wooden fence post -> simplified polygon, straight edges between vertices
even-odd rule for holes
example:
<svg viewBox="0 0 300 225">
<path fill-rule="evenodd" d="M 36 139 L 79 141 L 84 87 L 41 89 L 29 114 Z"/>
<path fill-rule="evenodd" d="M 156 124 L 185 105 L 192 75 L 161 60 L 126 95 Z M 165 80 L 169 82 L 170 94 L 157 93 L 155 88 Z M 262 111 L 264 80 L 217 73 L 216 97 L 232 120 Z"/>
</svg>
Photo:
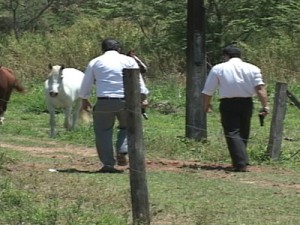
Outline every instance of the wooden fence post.
<svg viewBox="0 0 300 225">
<path fill-rule="evenodd" d="M 123 75 L 124 87 L 126 103 L 127 113 L 127 121 L 128 143 L 129 164 L 130 168 L 130 173 L 131 195 L 132 204 L 133 222 L 135 224 L 143 224 L 147 225 L 150 224 L 149 202 L 148 197 L 148 191 L 146 179 L 145 164 L 142 123 L 141 112 L 141 98 L 139 78 L 139 69 L 123 69 Z"/>
<path fill-rule="evenodd" d="M 269 155 L 271 159 L 278 160 L 280 156 L 281 145 L 282 141 L 283 125 L 286 111 L 287 93 L 287 84 L 285 83 L 279 83 L 279 81 L 276 85 L 275 96 L 274 101 L 274 105 L 272 119 L 270 131 L 269 141 L 267 149 L 268 155 Z"/>
<path fill-rule="evenodd" d="M 185 137 L 193 139 L 196 141 L 205 141 L 207 138 L 207 118 L 206 113 L 203 106 L 203 97 L 201 93 L 205 84 L 207 74 L 206 71 L 205 32 L 205 23 L 206 19 L 205 14 L 204 0 L 188 0 L 187 7 L 188 12 L 187 19 L 187 46 L 186 55 L 187 59 L 186 82 L 186 110 Z"/>
</svg>

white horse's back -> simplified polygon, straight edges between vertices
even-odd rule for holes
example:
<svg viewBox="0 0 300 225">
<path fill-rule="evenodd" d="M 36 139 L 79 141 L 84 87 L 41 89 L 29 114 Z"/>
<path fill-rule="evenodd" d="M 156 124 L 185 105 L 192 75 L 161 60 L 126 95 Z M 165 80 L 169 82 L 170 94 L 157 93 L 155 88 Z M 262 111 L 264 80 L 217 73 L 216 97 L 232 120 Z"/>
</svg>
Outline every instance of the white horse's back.
<svg viewBox="0 0 300 225">
<path fill-rule="evenodd" d="M 74 68 L 64 68 L 62 71 L 62 75 L 63 79 L 62 80 L 65 86 L 69 86 L 67 87 L 74 89 L 72 90 L 76 90 L 80 89 L 81 85 L 84 75 L 85 74 L 81 71 Z"/>
<path fill-rule="evenodd" d="M 64 66 L 58 66 L 60 65 L 53 66 L 49 63 L 49 69 L 51 69 L 48 78 L 45 82 L 45 98 L 50 116 L 50 137 L 55 137 L 55 129 L 56 125 L 55 120 L 55 109 L 60 108 L 64 109 L 65 117 L 64 127 L 68 130 L 72 130 L 75 126 L 75 124 L 79 115 L 81 107 L 81 101 L 79 97 L 79 93 L 84 75 L 84 73 L 74 68 L 64 68 Z"/>
</svg>

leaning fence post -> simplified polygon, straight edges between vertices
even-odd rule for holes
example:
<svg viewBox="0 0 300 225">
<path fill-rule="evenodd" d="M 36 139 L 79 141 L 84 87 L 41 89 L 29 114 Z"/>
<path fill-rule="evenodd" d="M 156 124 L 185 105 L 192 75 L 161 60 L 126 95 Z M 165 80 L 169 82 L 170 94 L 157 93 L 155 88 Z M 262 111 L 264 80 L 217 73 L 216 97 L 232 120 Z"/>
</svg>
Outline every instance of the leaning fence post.
<svg viewBox="0 0 300 225">
<path fill-rule="evenodd" d="M 139 78 L 139 69 L 123 69 L 123 76 L 125 96 L 127 113 L 127 121 L 128 143 L 129 164 L 130 168 L 130 173 L 131 195 L 132 203 L 133 223 L 137 224 L 150 225 L 150 218 L 148 196 L 148 191 L 146 179 L 144 150 L 143 141 L 142 119 L 141 114 L 141 98 Z"/>
<path fill-rule="evenodd" d="M 287 84 L 278 82 L 276 85 L 275 95 L 274 102 L 272 119 L 271 123 L 269 141 L 267 149 L 268 155 L 269 155 L 271 159 L 278 160 L 280 156 L 280 150 L 281 150 L 283 127 L 286 110 L 287 92 Z"/>
</svg>

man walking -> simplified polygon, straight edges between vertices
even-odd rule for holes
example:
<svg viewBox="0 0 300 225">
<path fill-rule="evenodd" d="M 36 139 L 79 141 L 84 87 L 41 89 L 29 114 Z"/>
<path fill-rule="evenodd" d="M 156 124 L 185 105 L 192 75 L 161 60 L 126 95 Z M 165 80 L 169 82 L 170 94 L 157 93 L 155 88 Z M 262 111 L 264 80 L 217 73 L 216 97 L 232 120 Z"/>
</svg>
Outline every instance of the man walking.
<svg viewBox="0 0 300 225">
<path fill-rule="evenodd" d="M 128 165 L 127 164 L 127 120 L 125 105 L 123 79 L 123 68 L 139 68 L 138 64 L 133 58 L 120 53 L 120 46 L 119 42 L 113 39 L 105 39 L 102 43 L 102 48 L 103 54 L 91 60 L 88 64 L 82 84 L 80 94 L 81 99 L 82 97 L 82 107 L 87 110 L 92 107 L 92 106 L 88 99 L 90 95 L 93 84 L 95 84 L 96 88 L 97 101 L 93 109 L 93 123 L 96 140 L 96 147 L 99 158 L 103 166 L 100 171 L 104 173 L 118 173 L 123 171 L 115 168 L 115 164 L 122 166 Z M 142 105 L 146 107 L 147 101 L 146 97 L 149 92 L 141 75 L 140 76 L 140 83 L 142 99 Z M 115 147 L 113 144 L 113 131 L 116 118 L 119 121 L 117 137 Z"/>
<path fill-rule="evenodd" d="M 267 95 L 260 69 L 256 66 L 241 60 L 241 50 L 234 46 L 228 46 L 223 51 L 224 62 L 216 65 L 212 68 L 208 75 L 204 88 L 202 92 L 204 97 L 204 109 L 207 113 L 210 109 L 210 104 L 213 93 L 217 88 L 219 91 L 220 103 L 219 107 L 221 116 L 221 122 L 224 132 L 234 171 L 239 172 L 244 172 L 248 171 L 247 166 L 249 162 L 246 146 L 249 138 L 252 113 L 253 109 L 253 102 L 252 97 L 257 95 L 262 107 L 260 111 L 260 116 L 266 116 L 269 112 Z"/>
</svg>

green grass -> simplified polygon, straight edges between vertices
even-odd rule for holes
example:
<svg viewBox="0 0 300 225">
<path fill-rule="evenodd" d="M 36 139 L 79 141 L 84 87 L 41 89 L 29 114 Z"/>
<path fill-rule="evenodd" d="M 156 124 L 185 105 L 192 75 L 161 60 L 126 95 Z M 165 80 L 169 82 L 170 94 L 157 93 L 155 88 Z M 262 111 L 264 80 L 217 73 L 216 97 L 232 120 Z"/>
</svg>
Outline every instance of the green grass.
<svg viewBox="0 0 300 225">
<path fill-rule="evenodd" d="M 251 173 L 227 173 L 214 167 L 205 167 L 208 163 L 215 165 L 229 165 L 230 161 L 219 121 L 218 102 L 214 102 L 214 111 L 208 115 L 208 143 L 197 142 L 184 138 L 185 126 L 184 109 L 171 92 L 166 100 L 177 107 L 177 111 L 165 115 L 153 106 L 148 109 L 149 120 L 143 120 L 143 127 L 146 159 L 158 163 L 162 158 L 176 161 L 191 160 L 200 163 L 200 166 L 183 167 L 157 164 L 161 167 L 154 168 L 150 164 L 146 171 L 152 225 L 278 225 L 300 225 L 299 205 L 300 181 L 299 175 L 300 153 L 296 154 L 300 146 L 298 139 L 298 125 L 299 110 L 289 104 L 285 121 L 284 138 L 282 144 L 282 156 L 280 161 L 270 161 L 265 156 L 268 140 L 271 117 L 266 118 L 265 127 L 260 127 L 255 113 L 252 122 L 252 131 L 248 149 L 254 169 Z M 41 88 L 35 88 L 25 95 L 13 94 L 6 117 L 5 124 L 0 129 L 0 225 L 24 224 L 37 225 L 121 225 L 132 224 L 130 176 L 128 169 L 124 174 L 104 174 L 94 173 L 99 167 L 99 162 L 94 145 L 94 134 L 91 126 L 79 126 L 75 131 L 67 132 L 62 128 L 63 114 L 57 114 L 59 135 L 53 140 L 48 137 L 49 128 L 48 123 L 49 116 L 45 111 L 43 99 Z M 163 89 L 150 100 L 152 105 L 165 101 L 163 93 L 168 93 Z M 50 168 L 57 169 L 62 172 L 49 172 Z M 257 101 L 254 105 L 259 108 Z M 83 148 L 90 154 L 84 153 Z"/>
</svg>

